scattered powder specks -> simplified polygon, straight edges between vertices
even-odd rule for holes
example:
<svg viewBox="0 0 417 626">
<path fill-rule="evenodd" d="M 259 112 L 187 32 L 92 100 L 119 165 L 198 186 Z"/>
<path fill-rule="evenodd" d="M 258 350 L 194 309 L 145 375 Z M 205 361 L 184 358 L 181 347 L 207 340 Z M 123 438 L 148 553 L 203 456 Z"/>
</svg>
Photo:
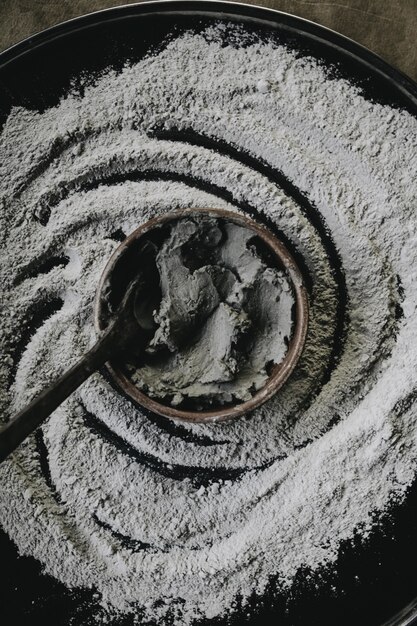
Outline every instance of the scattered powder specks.
<svg viewBox="0 0 417 626">
<path fill-rule="evenodd" d="M 10 416 L 79 357 L 95 340 L 92 316 L 95 287 L 108 258 L 123 236 L 151 217 L 179 207 L 218 207 L 252 212 L 276 227 L 308 273 L 312 317 L 305 351 L 295 373 L 279 394 L 249 417 L 222 424 L 177 426 L 148 417 L 116 392 L 100 374 L 95 375 L 49 419 L 37 438 L 31 437 L 0 469 L 0 523 L 22 552 L 38 559 L 49 573 L 70 587 L 94 587 L 110 614 L 119 611 L 161 623 L 169 614 L 178 625 L 225 614 L 239 595 L 244 603 L 253 592 L 262 594 L 270 577 L 278 573 L 283 588 L 290 586 L 301 565 L 313 569 L 334 563 L 340 542 L 352 537 L 356 527 L 369 534 L 372 516 L 401 501 L 417 470 L 417 347 L 417 182 L 416 177 L 417 121 L 406 112 L 369 102 L 347 81 L 330 79 L 319 64 L 272 43 L 222 45 L 221 30 L 202 35 L 186 34 L 169 43 L 164 50 L 117 74 L 111 71 L 86 88 L 83 98 L 70 93 L 58 106 L 41 113 L 15 108 L 6 122 L 0 141 L 2 323 L 1 409 Z M 300 190 L 306 200 L 294 200 L 256 161 L 280 172 Z M 219 152 L 186 134 L 191 129 L 195 135 L 219 140 Z M 233 147 L 225 153 L 222 142 Z"/>
</svg>

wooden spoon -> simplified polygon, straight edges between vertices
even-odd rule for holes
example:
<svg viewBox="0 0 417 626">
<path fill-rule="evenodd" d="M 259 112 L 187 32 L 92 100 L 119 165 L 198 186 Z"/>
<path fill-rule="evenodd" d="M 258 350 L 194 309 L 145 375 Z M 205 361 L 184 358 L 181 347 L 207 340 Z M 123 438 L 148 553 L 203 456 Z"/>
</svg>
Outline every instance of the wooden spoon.
<svg viewBox="0 0 417 626">
<path fill-rule="evenodd" d="M 103 366 L 105 362 L 118 356 L 125 352 L 131 352 L 133 346 L 135 352 L 144 348 L 153 324 L 153 320 L 149 306 L 152 301 L 152 292 L 141 274 L 131 282 L 115 315 L 95 345 L 71 368 L 49 387 L 43 391 L 22 410 L 0 429 L 0 464 L 10 454 L 66 399 L 93 373 Z"/>
</svg>

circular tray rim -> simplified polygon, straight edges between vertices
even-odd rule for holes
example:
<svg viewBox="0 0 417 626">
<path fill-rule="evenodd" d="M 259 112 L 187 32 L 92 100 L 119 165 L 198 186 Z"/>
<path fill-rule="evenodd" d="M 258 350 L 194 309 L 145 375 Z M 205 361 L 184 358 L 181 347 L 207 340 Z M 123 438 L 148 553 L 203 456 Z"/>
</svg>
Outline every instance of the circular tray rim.
<svg viewBox="0 0 417 626">
<path fill-rule="evenodd" d="M 169 13 L 209 14 L 220 13 L 252 18 L 278 25 L 282 28 L 289 27 L 293 31 L 305 32 L 315 38 L 325 40 L 326 44 L 343 50 L 343 52 L 355 57 L 369 68 L 387 79 L 417 106 L 417 82 L 368 48 L 350 38 L 311 20 L 271 8 L 227 0 L 148 0 L 145 2 L 125 4 L 92 12 L 60 22 L 22 40 L 0 52 L 0 69 L 24 54 L 56 38 L 101 22 L 158 12 Z"/>
</svg>

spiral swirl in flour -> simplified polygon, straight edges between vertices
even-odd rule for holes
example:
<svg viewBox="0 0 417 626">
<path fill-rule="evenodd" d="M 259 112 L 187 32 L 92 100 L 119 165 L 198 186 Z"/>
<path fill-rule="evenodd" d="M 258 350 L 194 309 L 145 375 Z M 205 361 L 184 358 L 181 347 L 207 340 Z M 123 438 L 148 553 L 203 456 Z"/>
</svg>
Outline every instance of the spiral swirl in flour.
<svg viewBox="0 0 417 626">
<path fill-rule="evenodd" d="M 374 514 L 401 500 L 416 471 L 417 410 L 414 401 L 417 380 L 416 237 L 417 183 L 412 159 L 417 147 L 417 122 L 409 113 L 369 102 L 347 81 L 330 79 L 322 66 L 271 42 L 223 45 L 220 28 L 201 35 L 186 34 L 168 43 L 164 50 L 119 73 L 110 72 L 85 89 L 84 95 L 71 94 L 56 107 L 40 113 L 14 108 L 1 136 L 2 251 L 1 274 L 4 302 L 1 337 L 5 357 L 2 369 L 2 409 L 11 415 L 79 357 L 94 342 L 93 301 L 101 271 L 121 239 L 149 218 L 182 207 L 218 207 L 250 214 L 273 229 L 285 242 L 306 274 L 311 318 L 306 348 L 293 376 L 276 397 L 247 417 L 223 424 L 179 425 L 146 413 L 119 394 L 102 372 L 94 375 L 0 468 L 0 522 L 22 553 L 35 556 L 49 573 L 71 587 L 94 587 L 106 608 L 154 620 L 172 619 L 181 624 L 222 615 L 254 593 L 262 594 L 271 576 L 277 575 L 285 588 L 302 565 L 313 569 L 336 560 L 338 546 L 358 529 L 367 534 Z"/>
</svg>

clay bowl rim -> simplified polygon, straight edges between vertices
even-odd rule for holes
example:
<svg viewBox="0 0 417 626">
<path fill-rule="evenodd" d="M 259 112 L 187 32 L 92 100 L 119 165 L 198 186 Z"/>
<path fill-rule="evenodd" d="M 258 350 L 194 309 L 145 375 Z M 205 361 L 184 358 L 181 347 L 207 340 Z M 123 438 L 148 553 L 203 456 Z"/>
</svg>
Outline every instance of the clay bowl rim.
<svg viewBox="0 0 417 626">
<path fill-rule="evenodd" d="M 103 289 L 116 263 L 131 245 L 156 227 L 174 220 L 201 213 L 231 221 L 237 224 L 251 229 L 269 248 L 289 275 L 295 295 L 295 327 L 286 355 L 281 363 L 274 366 L 264 386 L 254 394 L 250 400 L 214 410 L 195 411 L 178 409 L 161 403 L 153 399 L 138 389 L 114 362 L 108 361 L 105 366 L 117 387 L 135 403 L 160 416 L 174 420 L 198 423 L 224 421 L 239 417 L 254 410 L 275 395 L 287 380 L 294 369 L 303 351 L 307 334 L 309 313 L 308 298 L 302 274 L 293 257 L 281 241 L 264 225 L 241 213 L 218 208 L 188 208 L 174 210 L 150 219 L 136 229 L 118 246 L 109 259 L 101 275 L 96 293 L 94 309 L 94 321 L 96 329 L 100 334 L 104 328 L 101 319 L 101 296 Z"/>
</svg>

